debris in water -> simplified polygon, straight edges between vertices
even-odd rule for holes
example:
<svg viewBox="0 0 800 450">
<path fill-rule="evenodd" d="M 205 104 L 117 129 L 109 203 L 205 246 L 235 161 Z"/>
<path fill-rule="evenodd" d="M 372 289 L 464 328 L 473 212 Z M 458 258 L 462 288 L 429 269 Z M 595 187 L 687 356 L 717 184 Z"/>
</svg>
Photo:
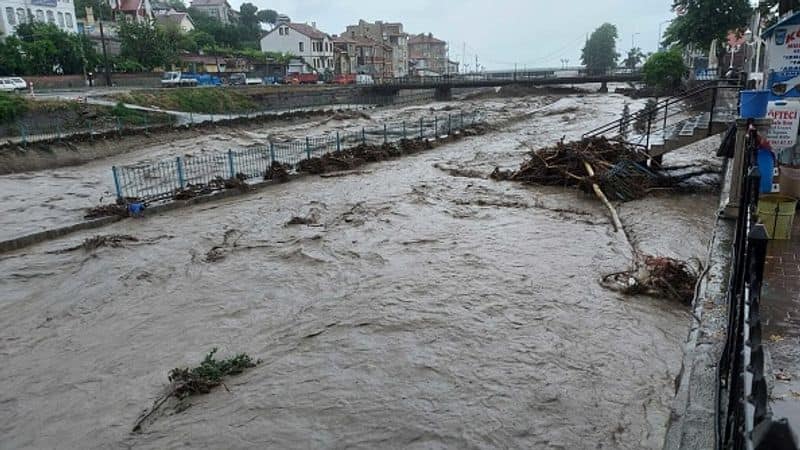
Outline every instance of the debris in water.
<svg viewBox="0 0 800 450">
<path fill-rule="evenodd" d="M 97 235 L 86 239 L 80 244 L 72 247 L 52 252 L 52 253 L 59 254 L 66 253 L 78 250 L 83 250 L 86 252 L 91 252 L 101 247 L 118 248 L 124 248 L 126 243 L 136 243 L 140 240 L 130 235 Z"/>
<path fill-rule="evenodd" d="M 264 180 L 272 180 L 281 183 L 285 182 L 289 180 L 290 166 L 289 166 L 277 161 L 273 161 L 270 167 L 269 167 L 264 175 Z"/>
<path fill-rule="evenodd" d="M 213 348 L 206 356 L 198 367 L 191 368 L 176 368 L 170 371 L 168 377 L 170 384 L 168 391 L 155 401 L 153 407 L 139 418 L 132 429 L 134 433 L 140 432 L 145 421 L 149 419 L 169 398 L 176 398 L 175 412 L 185 411 L 190 405 L 184 401 L 191 396 L 209 393 L 212 389 L 221 385 L 227 389 L 223 381 L 225 377 L 242 374 L 246 369 L 256 367 L 262 361 L 253 359 L 249 355 L 242 353 L 228 359 L 218 360 L 213 357 L 219 349 Z"/>
<path fill-rule="evenodd" d="M 106 205 L 101 205 L 91 208 L 84 216 L 84 218 L 89 220 L 115 216 L 124 217 L 128 217 L 128 210 L 124 204 L 108 204 Z"/>
<path fill-rule="evenodd" d="M 699 272 L 685 262 L 665 257 L 644 256 L 634 270 L 606 275 L 602 281 L 606 287 L 617 287 L 624 293 L 628 295 L 637 295 L 642 294 L 662 298 L 666 298 L 679 301 L 690 306 L 694 298 L 696 284 L 699 278 Z"/>
</svg>

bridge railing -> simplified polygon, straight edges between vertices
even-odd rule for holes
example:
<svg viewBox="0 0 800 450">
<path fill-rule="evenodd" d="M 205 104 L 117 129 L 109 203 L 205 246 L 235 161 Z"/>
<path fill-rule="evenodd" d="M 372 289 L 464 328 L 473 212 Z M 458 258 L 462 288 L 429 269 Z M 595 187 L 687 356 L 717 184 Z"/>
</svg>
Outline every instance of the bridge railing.
<svg viewBox="0 0 800 450">
<path fill-rule="evenodd" d="M 755 130 L 748 133 L 744 169 L 741 175 L 745 181 L 739 201 L 739 211 L 734 238 L 727 298 L 728 310 L 728 322 L 727 339 L 718 368 L 718 377 L 715 431 L 716 450 L 797 450 L 798 446 L 787 420 L 775 420 L 768 411 L 769 394 L 765 373 L 765 351 L 763 345 L 760 311 L 764 267 L 766 258 L 768 238 L 764 226 L 757 223 L 757 207 L 759 195 L 760 177 L 757 167 L 753 167 L 752 156 L 755 152 L 756 140 Z"/>
<path fill-rule="evenodd" d="M 473 83 L 478 84 L 485 84 L 493 82 L 533 82 L 539 80 L 556 80 L 560 78 L 572 80 L 582 78 L 598 78 L 607 77 L 612 81 L 616 77 L 634 78 L 640 76 L 640 71 L 620 70 L 611 70 L 599 73 L 588 73 L 584 70 L 567 72 L 554 69 L 530 70 L 499 72 L 458 73 L 430 76 L 411 76 L 392 78 L 388 78 L 376 80 L 376 85 L 398 86 L 409 85 L 450 85 L 454 84 L 461 85 Z"/>
</svg>

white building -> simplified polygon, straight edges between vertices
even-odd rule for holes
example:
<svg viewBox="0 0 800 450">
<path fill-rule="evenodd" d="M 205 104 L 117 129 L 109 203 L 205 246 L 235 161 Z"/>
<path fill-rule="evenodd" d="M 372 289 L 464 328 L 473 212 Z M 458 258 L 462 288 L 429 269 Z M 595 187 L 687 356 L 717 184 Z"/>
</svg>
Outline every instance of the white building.
<svg viewBox="0 0 800 450">
<path fill-rule="evenodd" d="M 261 51 L 266 52 L 288 53 L 300 58 L 305 62 L 305 66 L 290 66 L 290 73 L 302 73 L 334 71 L 334 51 L 332 39 L 329 35 L 317 29 L 315 22 L 311 25 L 287 22 L 289 23 L 280 23 L 273 29 L 264 35 L 260 42 Z"/>
<path fill-rule="evenodd" d="M 231 7 L 227 0 L 192 0 L 190 4 L 191 7 L 225 24 L 230 24 L 236 22 L 237 13 Z"/>
<path fill-rule="evenodd" d="M 54 24 L 59 28 L 65 31 L 76 33 L 77 29 L 74 4 L 72 0 L 0 0 L 0 31 L 3 37 L 14 34 L 18 24 L 31 21 L 46 22 Z"/>
</svg>

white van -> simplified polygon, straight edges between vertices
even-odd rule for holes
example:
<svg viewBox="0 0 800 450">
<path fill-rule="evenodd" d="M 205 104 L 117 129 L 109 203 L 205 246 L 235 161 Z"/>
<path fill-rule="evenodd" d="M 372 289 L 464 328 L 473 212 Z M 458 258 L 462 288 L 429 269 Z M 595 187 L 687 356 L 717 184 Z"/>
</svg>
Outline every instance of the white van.
<svg viewBox="0 0 800 450">
<path fill-rule="evenodd" d="M 0 92 L 13 92 L 17 89 L 14 83 L 11 79 L 7 78 L 0 78 Z"/>
<path fill-rule="evenodd" d="M 14 84 L 17 90 L 25 90 L 28 88 L 27 83 L 23 78 L 17 77 L 11 77 L 10 79 Z"/>
<path fill-rule="evenodd" d="M 374 80 L 371 75 L 363 74 L 359 74 L 357 75 L 356 76 L 356 84 L 359 85 L 371 85 L 375 84 Z"/>
</svg>

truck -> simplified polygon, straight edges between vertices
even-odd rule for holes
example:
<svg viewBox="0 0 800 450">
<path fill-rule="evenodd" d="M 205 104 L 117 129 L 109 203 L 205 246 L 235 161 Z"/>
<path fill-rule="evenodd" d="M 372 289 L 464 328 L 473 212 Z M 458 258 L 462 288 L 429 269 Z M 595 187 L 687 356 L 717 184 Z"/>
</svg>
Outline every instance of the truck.
<svg viewBox="0 0 800 450">
<path fill-rule="evenodd" d="M 230 76 L 229 81 L 231 85 L 259 85 L 263 83 L 262 78 L 253 78 L 249 77 L 244 73 L 235 73 Z"/>
<path fill-rule="evenodd" d="M 171 71 L 169 72 L 165 72 L 161 82 L 162 87 L 185 87 L 208 86 L 220 86 L 221 84 L 219 77 L 206 74 L 201 74 L 187 73 L 175 71 Z"/>
<path fill-rule="evenodd" d="M 356 84 L 356 74 L 341 74 L 335 76 L 333 80 L 333 84 L 344 85 Z"/>
<path fill-rule="evenodd" d="M 319 82 L 319 74 L 315 73 L 291 73 L 286 75 L 285 80 L 286 84 L 292 84 L 296 85 L 301 84 L 315 84 Z"/>
</svg>

